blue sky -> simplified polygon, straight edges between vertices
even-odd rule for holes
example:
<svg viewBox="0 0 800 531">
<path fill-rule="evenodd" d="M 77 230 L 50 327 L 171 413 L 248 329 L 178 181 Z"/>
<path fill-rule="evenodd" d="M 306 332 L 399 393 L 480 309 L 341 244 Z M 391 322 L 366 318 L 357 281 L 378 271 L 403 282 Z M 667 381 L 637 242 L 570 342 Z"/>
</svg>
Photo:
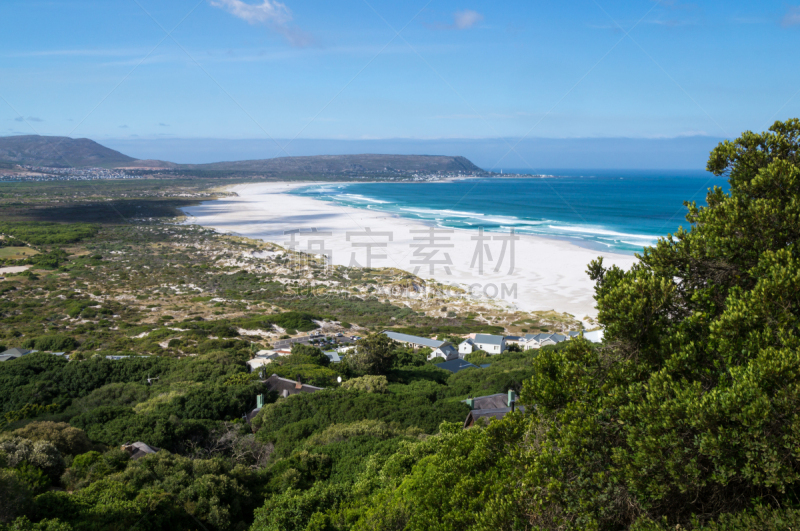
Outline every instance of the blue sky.
<svg viewBox="0 0 800 531">
<path fill-rule="evenodd" d="M 2 0 L 0 10 L 4 30 L 0 35 L 0 134 L 41 134 L 89 137 L 102 142 L 188 138 L 373 140 L 378 139 L 587 138 L 596 137 L 665 138 L 688 136 L 732 137 L 746 129 L 762 130 L 774 120 L 800 115 L 800 77 L 795 50 L 800 49 L 800 7 L 780 1 L 714 1 L 685 3 L 678 0 L 600 1 L 370 1 L 174 0 Z"/>
</svg>

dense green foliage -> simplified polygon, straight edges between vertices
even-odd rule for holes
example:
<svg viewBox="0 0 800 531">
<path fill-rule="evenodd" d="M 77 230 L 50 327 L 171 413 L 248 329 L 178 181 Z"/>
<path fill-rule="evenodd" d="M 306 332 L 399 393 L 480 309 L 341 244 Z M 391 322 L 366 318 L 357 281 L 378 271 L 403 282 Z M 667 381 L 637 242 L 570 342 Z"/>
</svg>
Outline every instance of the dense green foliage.
<svg viewBox="0 0 800 531">
<path fill-rule="evenodd" d="M 75 243 L 93 236 L 99 231 L 97 226 L 85 223 L 76 223 L 62 224 L 49 222 L 27 223 L 19 222 L 15 223 L 9 222 L 0 222 L 0 234 L 8 235 L 32 245 L 59 245 Z"/>
<path fill-rule="evenodd" d="M 394 366 L 395 350 L 398 345 L 385 334 L 374 334 L 357 341 L 355 352 L 350 354 L 347 358 L 347 363 L 351 370 L 357 374 L 378 375 L 385 374 Z"/>
</svg>

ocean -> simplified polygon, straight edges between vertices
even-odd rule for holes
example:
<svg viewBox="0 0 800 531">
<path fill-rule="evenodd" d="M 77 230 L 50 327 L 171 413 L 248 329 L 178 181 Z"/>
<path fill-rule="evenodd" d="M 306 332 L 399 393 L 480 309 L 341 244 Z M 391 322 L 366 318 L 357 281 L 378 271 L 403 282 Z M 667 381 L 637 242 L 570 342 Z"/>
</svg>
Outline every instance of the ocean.
<svg viewBox="0 0 800 531">
<path fill-rule="evenodd" d="M 518 233 L 566 240 L 589 249 L 629 254 L 642 251 L 643 247 L 654 244 L 658 237 L 674 232 L 681 226 L 687 229 L 685 201 L 694 201 L 704 206 L 707 189 L 717 185 L 728 191 L 726 178 L 699 171 L 580 171 L 571 172 L 559 171 L 548 177 L 472 179 L 437 183 L 379 183 L 323 184 L 299 188 L 291 193 L 352 207 L 376 210 L 451 228 L 507 232 L 512 228 Z"/>
</svg>

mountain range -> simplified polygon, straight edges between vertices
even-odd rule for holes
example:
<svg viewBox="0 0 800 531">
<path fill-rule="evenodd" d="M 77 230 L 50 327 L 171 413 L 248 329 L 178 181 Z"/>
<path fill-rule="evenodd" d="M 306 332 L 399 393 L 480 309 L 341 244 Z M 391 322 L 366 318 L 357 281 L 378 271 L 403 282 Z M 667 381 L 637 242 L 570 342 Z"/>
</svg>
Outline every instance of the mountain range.
<svg viewBox="0 0 800 531">
<path fill-rule="evenodd" d="M 214 172 L 258 173 L 277 175 L 419 172 L 428 173 L 442 172 L 447 173 L 461 172 L 468 173 L 484 171 L 462 156 L 416 155 L 391 155 L 371 154 L 283 157 L 255 160 L 216 162 L 207 164 L 180 164 L 157 160 L 140 160 L 111 149 L 89 139 L 76 139 L 65 137 L 27 135 L 21 136 L 0 137 L 0 166 L 20 165 L 61 168 L 85 168 L 89 167 Z"/>
</svg>

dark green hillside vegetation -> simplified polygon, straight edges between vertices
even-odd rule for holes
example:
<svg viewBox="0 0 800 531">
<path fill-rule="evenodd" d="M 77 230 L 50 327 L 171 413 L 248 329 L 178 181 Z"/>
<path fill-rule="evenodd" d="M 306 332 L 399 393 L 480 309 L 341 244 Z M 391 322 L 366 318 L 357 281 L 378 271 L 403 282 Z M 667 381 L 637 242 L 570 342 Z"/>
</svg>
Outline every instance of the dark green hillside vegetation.
<svg viewBox="0 0 800 531">
<path fill-rule="evenodd" d="M 132 163 L 134 159 L 88 139 L 74 139 L 67 137 L 53 137 L 34 135 L 24 135 L 22 136 L 9 136 L 0 138 L 0 160 L 17 164 L 63 168 L 82 167 L 112 167 Z"/>
<path fill-rule="evenodd" d="M 84 223 L 77 223 L 61 224 L 48 222 L 30 223 L 6 223 L 0 222 L 0 234 L 7 235 L 31 245 L 61 245 L 75 243 L 90 238 L 96 234 L 99 227 Z"/>
</svg>

